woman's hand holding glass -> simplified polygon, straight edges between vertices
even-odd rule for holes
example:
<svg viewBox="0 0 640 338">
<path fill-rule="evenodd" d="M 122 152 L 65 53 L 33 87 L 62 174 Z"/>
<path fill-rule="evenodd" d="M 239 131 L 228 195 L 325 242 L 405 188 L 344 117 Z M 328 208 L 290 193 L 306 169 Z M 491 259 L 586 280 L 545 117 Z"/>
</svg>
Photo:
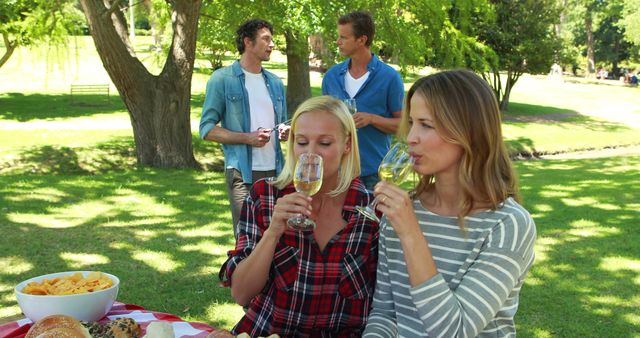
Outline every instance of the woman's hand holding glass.
<svg viewBox="0 0 640 338">
<path fill-rule="evenodd" d="M 385 215 L 388 223 L 392 225 L 398 236 L 408 235 L 415 236 L 412 230 L 419 229 L 418 223 L 413 205 L 413 199 L 409 192 L 394 184 L 389 182 L 381 181 L 376 185 L 374 193 L 378 202 L 376 206 L 377 210 Z M 419 236 L 414 237 L 419 239 Z"/>
<path fill-rule="evenodd" d="M 307 197 L 316 194 L 320 189 L 322 185 L 323 173 L 323 161 L 321 156 L 313 153 L 305 153 L 300 155 L 296 164 L 293 181 L 297 192 L 303 193 Z M 300 214 L 288 219 L 287 224 L 293 229 L 301 231 L 305 231 L 314 230 L 316 225 L 314 221 L 308 218 L 306 214 Z"/>
<path fill-rule="evenodd" d="M 303 214 L 307 217 L 311 215 L 311 202 L 312 198 L 303 193 L 297 193 L 288 194 L 277 199 L 276 203 L 274 207 L 269 228 L 278 238 L 289 228 L 288 223 L 289 218 L 295 217 Z"/>
<path fill-rule="evenodd" d="M 383 159 L 378 170 L 378 175 L 382 181 L 393 183 L 397 185 L 403 182 L 407 176 L 411 171 L 413 163 L 413 159 L 408 152 L 408 145 L 402 142 L 398 142 L 393 144 Z M 381 197 L 377 196 L 367 207 L 357 206 L 356 210 L 367 217 L 378 222 L 380 221 L 374 210 L 375 210 L 377 205 L 385 196 Z"/>
</svg>

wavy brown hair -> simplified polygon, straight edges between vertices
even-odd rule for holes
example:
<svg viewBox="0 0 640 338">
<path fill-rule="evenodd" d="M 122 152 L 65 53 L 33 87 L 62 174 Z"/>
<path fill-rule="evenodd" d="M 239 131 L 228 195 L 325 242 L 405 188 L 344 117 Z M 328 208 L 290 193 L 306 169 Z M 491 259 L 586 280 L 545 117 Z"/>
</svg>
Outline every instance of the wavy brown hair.
<svg viewBox="0 0 640 338">
<path fill-rule="evenodd" d="M 460 146 L 463 150 L 459 165 L 458 177 L 462 187 L 464 199 L 460 201 L 462 210 L 458 216 L 460 227 L 464 226 L 463 220 L 477 204 L 488 204 L 495 210 L 506 198 L 511 197 L 520 202 L 517 179 L 502 136 L 501 125 L 501 116 L 497 100 L 487 82 L 471 71 L 465 70 L 451 70 L 440 72 L 421 78 L 414 83 L 408 92 L 399 130 L 399 137 L 405 139 L 409 129 L 409 115 L 412 97 L 417 93 L 423 97 L 433 117 L 433 121 L 436 132 L 446 141 Z M 434 187 L 435 179 L 434 175 L 423 175 L 413 193 L 417 195 Z"/>
</svg>

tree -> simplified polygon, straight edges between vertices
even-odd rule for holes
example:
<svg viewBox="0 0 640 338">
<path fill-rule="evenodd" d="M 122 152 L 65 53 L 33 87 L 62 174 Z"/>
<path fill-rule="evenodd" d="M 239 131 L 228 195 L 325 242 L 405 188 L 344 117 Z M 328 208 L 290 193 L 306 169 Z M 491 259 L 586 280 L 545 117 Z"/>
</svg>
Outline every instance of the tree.
<svg viewBox="0 0 640 338">
<path fill-rule="evenodd" d="M 5 49 L 4 53 L 0 59 L 0 68 L 8 61 L 18 46 L 28 46 L 32 44 L 43 42 L 51 45 L 62 44 L 69 33 L 77 33 L 82 26 L 81 14 L 69 1 L 25 0 L 5 0 L 0 2 L 0 29 Z"/>
<path fill-rule="evenodd" d="M 121 1 L 111 0 L 108 8 L 104 1 L 81 0 L 81 4 L 87 20 L 92 37 L 105 69 L 118 90 L 122 99 L 128 110 L 133 129 L 138 164 L 146 166 L 182 168 L 189 167 L 196 167 L 197 163 L 193 155 L 190 116 L 191 83 L 195 54 L 198 19 L 200 14 L 201 0 L 185 1 L 168 1 L 172 12 L 173 35 L 166 60 L 160 75 L 152 75 L 136 56 L 128 37 L 126 21 L 118 5 Z"/>
<path fill-rule="evenodd" d="M 603 17 L 597 30 L 594 31 L 594 37 L 597 42 L 594 49 L 595 55 L 597 59 L 612 65 L 612 74 L 617 76 L 620 75 L 618 64 L 630 56 L 630 51 L 632 46 L 624 37 L 625 31 L 621 22 L 623 7 L 622 1 L 609 1 L 602 12 Z"/>
<path fill-rule="evenodd" d="M 479 34 L 479 39 L 491 48 L 497 56 L 497 62 L 490 64 L 490 69 L 482 73 L 483 78 L 490 83 L 499 102 L 501 110 L 506 111 L 508 107 L 511 90 L 522 74 L 526 72 L 535 73 L 546 73 L 552 63 L 557 47 L 553 26 L 558 20 L 558 12 L 554 0 L 524 0 L 520 1 L 502 0 L 491 0 L 495 15 L 495 21 L 480 23 Z M 506 72 L 504 83 L 500 71 Z"/>
<path fill-rule="evenodd" d="M 631 42 L 637 45 L 640 45 L 640 0 L 625 0 L 624 5 L 623 18 L 621 22 L 626 31 L 626 39 Z"/>
</svg>

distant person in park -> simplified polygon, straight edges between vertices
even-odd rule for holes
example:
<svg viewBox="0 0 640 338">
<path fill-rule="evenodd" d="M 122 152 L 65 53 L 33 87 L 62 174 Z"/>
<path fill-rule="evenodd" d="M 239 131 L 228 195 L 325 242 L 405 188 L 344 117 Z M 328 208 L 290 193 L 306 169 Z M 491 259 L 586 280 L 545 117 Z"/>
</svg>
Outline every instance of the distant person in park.
<svg viewBox="0 0 640 338">
<path fill-rule="evenodd" d="M 277 76 L 262 67 L 262 62 L 269 60 L 274 47 L 271 24 L 263 20 L 253 19 L 242 24 L 237 30 L 236 43 L 241 58 L 229 66 L 216 70 L 208 81 L 199 130 L 201 139 L 221 143 L 223 148 L 227 192 L 232 214 L 234 235 L 237 234 L 237 225 L 242 204 L 253 182 L 260 178 L 276 176 L 281 171 L 283 164 L 283 156 L 279 142 L 287 140 L 289 127 L 282 124 L 287 118 L 285 94 L 283 83 Z"/>
<path fill-rule="evenodd" d="M 338 35 L 337 45 L 342 56 L 349 57 L 345 61 L 330 68 L 325 75 L 322 82 L 322 93 L 341 99 L 353 98 L 356 100 L 357 112 L 353 116 L 358 133 L 362 171 L 362 180 L 371 191 L 379 179 L 377 171 L 382 159 L 390 147 L 390 134 L 396 133 L 402 108 L 402 102 L 404 94 L 404 87 L 399 73 L 391 67 L 382 62 L 376 55 L 371 52 L 371 46 L 375 32 L 375 27 L 373 19 L 369 13 L 361 11 L 354 11 L 339 18 L 337 27 Z"/>
<path fill-rule="evenodd" d="M 414 162 L 413 169 L 420 179 L 414 190 L 409 192 L 388 182 L 377 183 L 374 193 L 379 201 L 377 208 L 383 215 L 379 243 L 379 261 L 373 308 L 363 337 L 515 337 L 514 316 L 518 307 L 519 293 L 525 278 L 534 261 L 535 224 L 530 215 L 520 204 L 516 178 L 501 133 L 500 109 L 492 90 L 482 78 L 466 69 L 440 72 L 420 79 L 409 90 L 401 123 L 399 137 L 406 138 Z"/>
<path fill-rule="evenodd" d="M 262 179 L 255 182 L 243 207 L 235 250 L 229 251 L 229 258 L 219 272 L 224 285 L 231 286 L 231 294 L 238 304 L 246 307 L 246 313 L 231 332 L 235 334 L 246 333 L 252 337 L 267 336 L 275 333 L 283 337 L 360 337 L 370 310 L 376 271 L 378 234 L 378 224 L 361 215 L 355 210 L 355 206 L 367 204 L 374 197 L 365 188 L 360 179 L 358 144 L 354 122 L 343 102 L 329 96 L 318 96 L 303 102 L 294 114 L 291 125 L 291 139 L 288 143 L 285 167 L 277 179 Z M 315 153 L 323 158 L 324 173 L 320 190 L 311 197 L 294 189 L 293 176 L 297 159 L 304 153 Z M 315 229 L 303 231 L 293 229 L 287 226 L 288 219 L 302 213 L 317 223 Z"/>
<path fill-rule="evenodd" d="M 638 84 L 638 74 L 636 73 L 632 73 L 629 82 L 631 86 L 637 86 Z"/>
</svg>

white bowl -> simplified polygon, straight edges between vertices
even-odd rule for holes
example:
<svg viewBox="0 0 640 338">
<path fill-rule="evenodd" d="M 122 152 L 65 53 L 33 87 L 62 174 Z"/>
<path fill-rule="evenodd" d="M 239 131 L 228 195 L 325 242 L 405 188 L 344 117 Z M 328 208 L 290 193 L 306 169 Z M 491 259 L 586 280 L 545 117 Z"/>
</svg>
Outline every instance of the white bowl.
<svg viewBox="0 0 640 338">
<path fill-rule="evenodd" d="M 72 316 L 79 320 L 86 321 L 97 321 L 106 315 L 110 310 L 117 297 L 119 286 L 119 278 L 113 275 L 103 272 L 103 274 L 109 277 L 113 282 L 113 286 L 107 289 L 87 293 L 68 295 L 37 295 L 25 294 L 22 291 L 27 284 L 33 282 L 41 282 L 45 279 L 52 279 L 71 275 L 78 272 L 82 273 L 85 278 L 91 271 L 68 271 L 43 275 L 29 279 L 18 284 L 15 288 L 15 292 L 18 304 L 27 318 L 34 322 L 49 315 L 60 314 Z"/>
</svg>

